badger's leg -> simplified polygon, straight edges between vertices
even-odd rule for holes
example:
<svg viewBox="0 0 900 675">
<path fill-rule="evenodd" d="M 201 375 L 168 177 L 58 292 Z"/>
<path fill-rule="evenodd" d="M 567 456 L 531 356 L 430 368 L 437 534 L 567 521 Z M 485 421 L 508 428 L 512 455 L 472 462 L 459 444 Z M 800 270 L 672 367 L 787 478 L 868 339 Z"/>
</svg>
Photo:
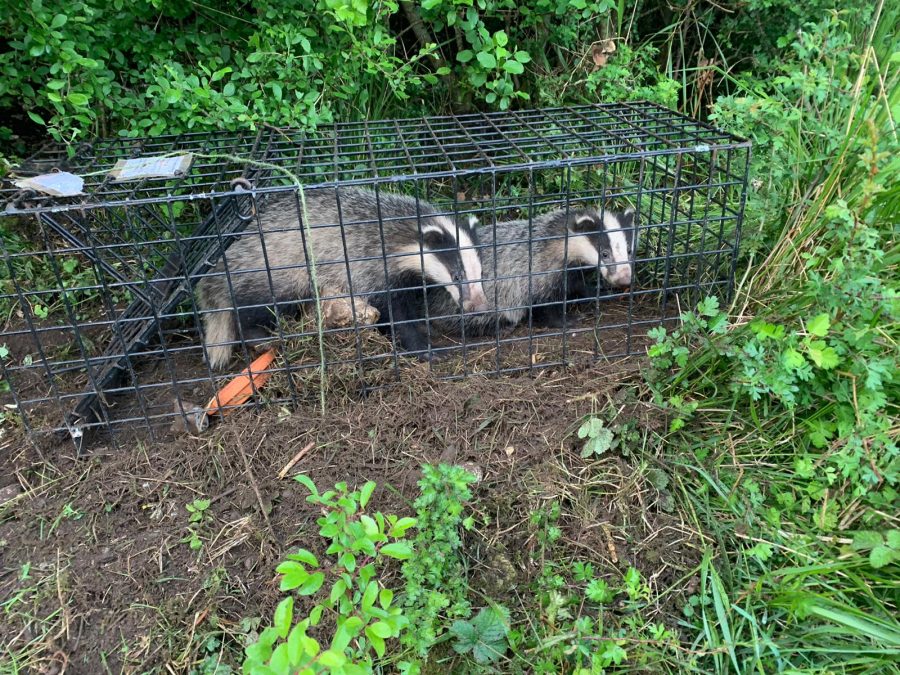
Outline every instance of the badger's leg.
<svg viewBox="0 0 900 675">
<path fill-rule="evenodd" d="M 226 366 L 231 357 L 233 344 L 236 334 L 235 314 L 233 306 L 228 300 L 229 295 L 220 277 L 210 277 L 198 283 L 197 292 L 198 305 L 202 316 L 203 331 L 202 338 L 210 368 L 220 370 Z"/>
<path fill-rule="evenodd" d="M 378 325 L 380 330 L 388 335 L 392 330 L 401 353 L 414 355 L 421 360 L 429 360 L 429 343 L 426 331 L 421 290 L 412 288 L 400 290 L 385 291 L 370 298 L 369 303 L 379 311 L 381 319 Z M 430 358 L 438 358 L 433 353 Z M 393 324 L 389 323 L 392 318 Z"/>
<path fill-rule="evenodd" d="M 539 306 L 531 307 L 531 315 L 532 325 L 539 327 L 554 328 L 562 328 L 565 324 L 572 325 L 572 319 L 570 315 L 567 321 L 564 320 L 564 302 L 555 302 L 552 304 L 546 304 Z"/>
<path fill-rule="evenodd" d="M 220 370 L 224 368 L 231 358 L 232 350 L 236 337 L 233 310 L 208 313 L 203 316 L 204 336 L 204 344 L 206 348 L 208 363 L 213 370 Z"/>
</svg>

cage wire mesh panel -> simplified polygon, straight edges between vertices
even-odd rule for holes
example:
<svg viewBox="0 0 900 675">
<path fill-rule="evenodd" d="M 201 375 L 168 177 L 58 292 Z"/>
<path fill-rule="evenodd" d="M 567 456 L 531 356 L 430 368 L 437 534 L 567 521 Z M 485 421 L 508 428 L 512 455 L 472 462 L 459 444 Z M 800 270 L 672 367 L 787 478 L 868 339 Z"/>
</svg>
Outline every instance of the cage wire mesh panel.
<svg viewBox="0 0 900 675">
<path fill-rule="evenodd" d="M 202 133 L 146 139 L 97 140 L 72 149 L 45 147 L 15 172 L 18 177 L 63 170 L 84 178 L 83 194 L 57 198 L 5 182 L 0 189 L 2 240 L 2 363 L 7 411 L 31 432 L 63 432 L 77 440 L 93 429 L 157 429 L 186 419 L 265 349 L 276 348 L 266 385 L 253 392 L 248 404 L 317 402 L 321 391 L 355 393 L 428 371 L 440 378 L 518 372 L 645 352 L 647 329 L 670 321 L 707 294 L 727 299 L 731 291 L 747 181 L 750 143 L 651 103 L 631 103 L 341 124 L 311 132 L 272 129 L 243 133 Z M 189 163 L 180 175 L 127 179 L 113 170 L 122 159 L 188 156 Z M 208 328 L 227 327 L 218 344 Z M 594 236 L 610 226 L 625 236 Z M 471 254 L 482 264 L 476 280 Z M 627 257 L 614 245 L 627 239 Z"/>
</svg>

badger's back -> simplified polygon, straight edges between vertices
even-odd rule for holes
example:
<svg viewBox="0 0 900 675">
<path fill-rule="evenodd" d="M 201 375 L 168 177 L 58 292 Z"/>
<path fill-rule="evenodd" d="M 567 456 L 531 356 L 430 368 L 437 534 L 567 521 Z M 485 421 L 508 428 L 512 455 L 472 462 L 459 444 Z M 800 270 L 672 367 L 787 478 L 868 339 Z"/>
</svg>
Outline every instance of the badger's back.
<svg viewBox="0 0 900 675">
<path fill-rule="evenodd" d="M 258 226 L 251 225 L 241 238 L 228 247 L 213 272 L 198 288 L 205 306 L 225 306 L 233 289 L 238 304 L 307 299 L 313 296 L 306 253 L 312 250 L 318 286 L 324 293 L 346 293 L 351 291 L 362 294 L 383 290 L 388 282 L 385 276 L 385 254 L 390 275 L 398 267 L 400 258 L 392 257 L 391 252 L 418 248 L 417 200 L 390 194 L 380 195 L 376 204 L 374 193 L 355 188 L 346 188 L 337 193 L 333 188 L 308 190 L 304 194 L 309 232 L 302 225 L 300 196 L 294 193 L 271 196 L 260 211 Z M 423 221 L 436 211 L 430 204 L 419 202 L 418 209 Z"/>
</svg>

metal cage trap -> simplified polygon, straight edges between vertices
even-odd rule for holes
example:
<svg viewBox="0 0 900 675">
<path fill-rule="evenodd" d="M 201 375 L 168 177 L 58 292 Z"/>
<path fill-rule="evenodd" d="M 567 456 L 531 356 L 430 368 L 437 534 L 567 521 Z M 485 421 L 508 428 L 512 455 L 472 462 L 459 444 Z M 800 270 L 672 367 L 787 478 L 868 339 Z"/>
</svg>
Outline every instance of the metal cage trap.
<svg viewBox="0 0 900 675">
<path fill-rule="evenodd" d="M 266 349 L 275 348 L 276 358 L 266 368 L 267 385 L 248 377 L 252 404 L 315 402 L 322 388 L 338 382 L 362 392 L 426 370 L 438 378 L 519 372 L 644 352 L 649 328 L 677 320 L 679 313 L 708 294 L 727 299 L 731 293 L 747 184 L 750 143 L 656 105 L 643 102 L 339 124 L 309 132 L 268 128 L 255 132 L 194 133 L 145 139 L 109 139 L 40 150 L 0 186 L 0 306 L 5 314 L 0 342 L 7 411 L 30 433 L 68 433 L 79 447 L 90 430 L 142 427 L 150 430 L 191 417 L 231 378 Z M 634 212 L 622 229 L 628 236 L 629 285 L 609 284 L 602 256 L 573 270 L 578 232 L 563 227 L 560 247 L 553 248 L 550 213 L 571 224 L 588 208 L 598 214 Z M 202 328 L 212 309 L 202 299 L 204 286 L 228 290 L 219 311 L 235 319 L 227 367 L 214 371 Z M 471 252 L 462 257 L 466 279 L 443 280 L 442 262 L 460 251 L 422 249 L 437 217 L 452 224 L 460 247 L 470 230 L 483 278 L 472 279 Z M 432 299 L 468 297 L 464 284 L 478 282 L 485 291 L 488 330 L 468 331 L 466 308 L 442 323 Z M 541 328 L 535 289 L 555 286 L 561 320 Z M 408 358 L 401 340 L 404 320 L 421 327 L 427 342 L 418 359 Z M 393 246 L 399 230 L 390 220 L 418 226 L 418 245 Z M 346 205 L 363 189 L 375 207 L 364 219 Z M 311 294 L 298 290 L 318 270 L 322 280 L 345 279 L 347 283 L 317 285 Z M 243 316 L 266 316 L 267 334 L 244 329 Z M 519 307 L 504 307 L 498 287 L 522 291 Z M 318 241 L 341 241 L 343 255 L 321 257 Z M 391 280 L 394 268 L 413 273 L 405 288 Z M 503 240 L 511 222 L 519 222 L 520 241 Z M 336 202 L 336 218 L 320 205 L 319 193 Z M 558 270 L 547 264 L 549 252 L 563 251 Z M 421 267 L 393 261 L 402 249 Z M 574 270 L 584 293 L 570 298 Z M 396 196 L 405 197 L 391 213 L 383 205 Z M 263 254 L 253 270 L 244 263 L 259 250 Z M 425 309 L 409 319 L 407 302 Z M 278 211 L 278 235 L 271 234 L 273 212 Z M 388 300 L 370 315 L 375 296 Z"/>
</svg>

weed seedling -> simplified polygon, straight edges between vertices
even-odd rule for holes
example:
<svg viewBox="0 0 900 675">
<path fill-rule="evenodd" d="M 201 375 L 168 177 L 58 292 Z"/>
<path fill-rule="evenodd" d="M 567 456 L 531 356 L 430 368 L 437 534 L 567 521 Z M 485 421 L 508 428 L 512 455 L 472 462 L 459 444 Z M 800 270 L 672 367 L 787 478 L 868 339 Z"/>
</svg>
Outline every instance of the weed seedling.
<svg viewBox="0 0 900 675">
<path fill-rule="evenodd" d="M 202 540 L 201 535 L 205 533 L 206 526 L 211 523 L 212 516 L 207 512 L 211 503 L 209 499 L 197 499 L 185 506 L 189 514 L 188 534 L 180 541 L 183 543 L 188 543 L 191 550 L 199 550 L 202 546 Z"/>
</svg>

